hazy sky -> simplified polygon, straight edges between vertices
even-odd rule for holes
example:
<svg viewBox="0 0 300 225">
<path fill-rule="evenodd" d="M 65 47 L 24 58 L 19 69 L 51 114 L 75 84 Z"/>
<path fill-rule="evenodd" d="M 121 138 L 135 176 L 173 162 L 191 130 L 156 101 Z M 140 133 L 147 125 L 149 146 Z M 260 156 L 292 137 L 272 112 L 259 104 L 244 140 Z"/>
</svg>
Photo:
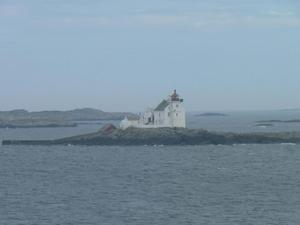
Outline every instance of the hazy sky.
<svg viewBox="0 0 300 225">
<path fill-rule="evenodd" d="M 0 0 L 0 110 L 23 108 L 30 110 L 57 109 L 69 109 L 83 107 L 90 107 L 102 109 L 106 111 L 139 111 L 158 102 L 175 88 L 181 93 L 188 110 L 235 110 L 260 109 L 300 108 L 300 0 L 294 0 L 69 0 Z"/>
</svg>

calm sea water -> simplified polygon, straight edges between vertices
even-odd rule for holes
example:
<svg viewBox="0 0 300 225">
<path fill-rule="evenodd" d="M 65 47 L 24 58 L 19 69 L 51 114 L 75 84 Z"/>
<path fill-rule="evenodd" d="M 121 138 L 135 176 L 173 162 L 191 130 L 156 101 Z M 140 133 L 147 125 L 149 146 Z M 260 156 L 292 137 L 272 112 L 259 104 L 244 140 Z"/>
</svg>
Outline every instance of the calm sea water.
<svg viewBox="0 0 300 225">
<path fill-rule="evenodd" d="M 55 224 L 86 225 L 183 225 L 187 224 L 220 225 L 248 224 L 259 225 L 272 224 L 277 225 L 300 224 L 300 145 L 246 145 L 224 146 L 190 146 L 180 147 L 176 146 L 146 147 L 107 147 L 57 146 L 53 147 L 9 146 L 0 146 L 0 225 L 51 225 Z M 269 113 L 252 113 L 241 113 L 222 118 L 203 118 L 189 117 L 189 126 L 222 131 L 300 131 L 300 124 L 279 124 L 269 128 L 256 128 L 254 121 L 268 119 L 297 119 L 297 115 Z M 83 125 L 78 128 L 10 129 L 0 129 L 0 139 L 56 138 L 94 131 L 100 128 L 96 125 Z"/>
</svg>

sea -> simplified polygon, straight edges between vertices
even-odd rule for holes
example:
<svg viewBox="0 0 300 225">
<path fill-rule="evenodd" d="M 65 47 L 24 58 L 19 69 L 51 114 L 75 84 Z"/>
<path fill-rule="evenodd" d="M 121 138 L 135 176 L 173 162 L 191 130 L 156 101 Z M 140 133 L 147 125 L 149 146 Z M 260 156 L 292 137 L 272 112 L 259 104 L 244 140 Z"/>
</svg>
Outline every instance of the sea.
<svg viewBox="0 0 300 225">
<path fill-rule="evenodd" d="M 0 146 L 0 225 L 203 225 L 300 225 L 300 146 L 293 143 L 264 145 L 260 144 L 226 146 L 222 145 L 192 146 L 82 146 Z M 289 120 L 300 119 L 300 111 L 294 110 L 275 111 L 227 112 L 229 116 L 199 116 L 195 113 L 188 113 L 188 127 L 206 129 L 211 131 L 232 132 L 267 132 L 300 131 L 300 123 L 272 123 L 272 125 L 262 125 L 256 121 L 269 120 Z M 106 122 L 111 122 L 117 125 L 119 121 L 94 121 L 96 122 L 81 122 L 78 127 L 70 128 L 0 129 L 0 139 L 52 139 L 98 131 Z"/>
</svg>

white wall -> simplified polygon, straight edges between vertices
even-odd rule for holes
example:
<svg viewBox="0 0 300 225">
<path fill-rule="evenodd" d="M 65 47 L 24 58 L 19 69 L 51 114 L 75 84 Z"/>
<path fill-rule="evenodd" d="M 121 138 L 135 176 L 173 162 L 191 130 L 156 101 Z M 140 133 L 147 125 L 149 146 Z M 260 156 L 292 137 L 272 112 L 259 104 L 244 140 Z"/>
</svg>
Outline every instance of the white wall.
<svg viewBox="0 0 300 225">
<path fill-rule="evenodd" d="M 172 124 L 173 127 L 186 127 L 186 115 L 185 108 L 184 108 L 182 103 L 180 102 L 172 102 L 170 105 L 171 112 Z"/>
<path fill-rule="evenodd" d="M 157 125 L 164 125 L 165 116 L 165 112 L 163 111 L 155 111 L 154 114 L 154 124 Z"/>
</svg>

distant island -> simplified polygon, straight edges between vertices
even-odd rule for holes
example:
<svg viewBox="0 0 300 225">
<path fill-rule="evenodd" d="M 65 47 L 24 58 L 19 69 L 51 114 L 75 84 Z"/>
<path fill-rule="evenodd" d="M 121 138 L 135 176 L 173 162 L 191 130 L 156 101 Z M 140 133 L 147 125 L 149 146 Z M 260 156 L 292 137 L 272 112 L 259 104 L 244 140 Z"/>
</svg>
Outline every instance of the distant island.
<svg viewBox="0 0 300 225">
<path fill-rule="evenodd" d="M 78 125 L 77 123 L 65 121 L 58 121 L 40 120 L 25 119 L 21 120 L 5 121 L 0 121 L 0 128 L 41 128 L 68 127 L 77 127 Z"/>
<path fill-rule="evenodd" d="M 85 108 L 81 109 L 78 109 L 66 111 L 47 111 L 31 112 L 24 110 L 0 111 L 0 128 L 29 128 L 52 127 L 74 127 L 78 125 L 80 120 L 81 121 L 118 120 L 121 120 L 125 117 L 132 118 L 136 118 L 137 116 L 131 113 L 115 112 L 105 112 L 100 110 L 89 108 Z"/>
<path fill-rule="evenodd" d="M 268 127 L 272 127 L 275 125 L 271 123 L 258 123 L 254 126 L 258 127 L 262 127 L 263 128 Z"/>
<path fill-rule="evenodd" d="M 208 113 L 196 114 L 197 117 L 221 117 L 230 116 L 228 114 L 218 113 L 213 113 L 212 112 Z"/>
<path fill-rule="evenodd" d="M 224 145 L 241 144 L 264 144 L 287 143 L 300 143 L 300 132 L 261 133 L 251 133 L 245 134 L 233 133 L 211 132 L 205 130 L 199 129 L 175 128 L 127 128 L 126 130 L 118 129 L 110 124 L 105 126 L 97 132 L 88 134 L 53 140 L 5 140 L 1 143 L 4 145 L 115 145 L 119 146 L 132 145 L 190 145 L 216 145 L 220 144 Z"/>
<path fill-rule="evenodd" d="M 300 123 L 300 119 L 295 119 L 291 120 L 266 120 L 258 121 L 255 123 Z"/>
</svg>

